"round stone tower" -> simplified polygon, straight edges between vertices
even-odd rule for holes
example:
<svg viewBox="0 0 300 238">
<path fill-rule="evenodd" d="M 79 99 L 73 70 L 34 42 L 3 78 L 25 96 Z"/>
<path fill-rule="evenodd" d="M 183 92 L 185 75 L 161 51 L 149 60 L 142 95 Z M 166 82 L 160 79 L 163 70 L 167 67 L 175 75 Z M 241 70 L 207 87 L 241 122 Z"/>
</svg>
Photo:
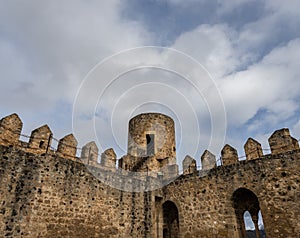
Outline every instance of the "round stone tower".
<svg viewBox="0 0 300 238">
<path fill-rule="evenodd" d="M 128 154 L 132 156 L 138 157 L 142 157 L 153 156 L 158 160 L 162 160 L 166 159 L 170 162 L 176 163 L 175 131 L 174 126 L 174 121 L 169 117 L 165 115 L 158 113 L 143 113 L 132 118 L 129 122 L 128 145 Z"/>
</svg>

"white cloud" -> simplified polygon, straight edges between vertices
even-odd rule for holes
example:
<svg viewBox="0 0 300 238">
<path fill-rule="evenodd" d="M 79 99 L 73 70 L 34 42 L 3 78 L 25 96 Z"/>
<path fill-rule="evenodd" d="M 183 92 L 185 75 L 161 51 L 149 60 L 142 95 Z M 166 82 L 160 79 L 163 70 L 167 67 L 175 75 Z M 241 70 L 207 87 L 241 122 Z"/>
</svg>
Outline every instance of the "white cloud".
<svg viewBox="0 0 300 238">
<path fill-rule="evenodd" d="M 236 67 L 238 63 L 238 59 L 235 57 L 236 55 L 235 49 L 233 47 L 234 41 L 234 37 L 236 33 L 233 29 L 224 24 L 222 25 L 202 25 L 193 30 L 189 32 L 184 33 L 178 37 L 172 47 L 182 51 L 190 55 L 196 59 L 207 68 L 211 75 L 213 75 L 216 79 L 230 72 Z"/>
<path fill-rule="evenodd" d="M 300 49 L 300 40 L 297 39 L 290 42 L 285 46 L 276 48 L 261 61 L 245 70 L 231 75 L 222 80 L 221 85 L 221 89 L 225 102 L 230 122 L 240 124 L 246 123 L 250 119 L 261 109 L 269 110 L 276 117 L 272 120 L 282 120 L 293 115 L 299 107 L 296 102 L 296 99 L 300 97 L 300 93 L 297 89 L 300 85 L 299 76 L 300 78 L 300 71 L 296 62 L 300 60 L 300 55 L 297 53 Z M 271 123 L 266 121 L 265 121 L 265 123 Z"/>
<path fill-rule="evenodd" d="M 0 100 L 4 102 L 1 111 L 4 115 L 11 112 L 18 112 L 24 121 L 25 132 L 29 133 L 34 127 L 44 123 L 49 123 L 56 136 L 61 136 L 71 131 L 71 109 L 66 111 L 65 104 L 71 106 L 80 83 L 90 69 L 101 60 L 114 53 L 128 48 L 146 44 L 152 39 L 139 23 L 127 20 L 121 17 L 122 2 L 118 0 L 100 1 L 83 1 L 79 0 L 65 1 L 45 1 L 31 0 L 25 1 L 16 0 L 12 1 L 0 1 L 0 61 L 1 77 Z M 60 125 L 68 125 L 64 128 Z"/>
<path fill-rule="evenodd" d="M 239 38 L 240 45 L 239 46 L 240 50 L 245 54 L 249 55 L 249 59 L 254 61 L 258 59 L 259 61 L 261 54 L 266 53 L 262 51 L 268 51 L 276 46 L 299 36 L 298 27 L 300 23 L 299 13 L 300 9 L 300 2 L 296 0 L 292 0 L 287 2 L 269 0 L 263 2 L 262 6 L 264 14 L 256 20 L 248 23 L 243 26 Z"/>
<path fill-rule="evenodd" d="M 284 127 L 292 126 L 287 123 L 292 118 L 296 117 L 299 112 L 299 101 L 300 71 L 298 65 L 300 58 L 300 38 L 298 28 L 300 22 L 299 11 L 300 1 L 293 1 L 289 4 L 278 1 L 265 1 L 262 5 L 264 15 L 259 18 L 236 29 L 226 23 L 220 24 L 210 24 L 200 25 L 196 28 L 179 36 L 172 47 L 181 50 L 195 58 L 206 67 L 213 76 L 222 93 L 228 118 L 229 128 L 240 128 L 243 134 L 248 131 L 250 136 L 267 140 L 269 134 L 275 130 Z M 239 3 L 235 1 L 224 2 L 224 6 L 220 10 L 219 14 L 229 14 L 235 7 L 238 11 Z M 227 138 L 235 146 L 242 148 L 244 143 L 239 136 Z M 262 140 L 263 146 L 268 147 L 267 142 Z M 254 1 L 242 1 L 245 3 Z"/>
<path fill-rule="evenodd" d="M 300 40 L 296 38 L 290 41 L 286 44 L 282 44 L 274 48 L 260 60 L 252 64 L 248 65 L 246 69 L 241 71 L 238 69 L 244 68 L 253 54 L 250 46 L 241 42 L 245 33 L 245 28 L 240 33 L 224 24 L 222 25 L 202 25 L 191 31 L 183 34 L 179 36 L 172 47 L 179 49 L 197 59 L 210 73 L 216 81 L 220 88 L 224 99 L 229 121 L 232 125 L 243 125 L 250 119 L 254 117 L 259 110 L 265 110 L 269 112 L 268 118 L 273 125 L 294 115 L 299 108 L 296 101 L 299 96 L 299 82 L 300 71 L 297 63 L 300 59 L 299 51 L 300 49 Z M 258 37 L 259 33 L 253 33 L 253 37 Z M 273 37 L 267 34 L 263 37 Z M 252 40 L 248 41 L 252 43 L 256 41 Z M 243 55 L 246 48 L 247 53 Z"/>
<path fill-rule="evenodd" d="M 0 67 L 5 70 L 8 58 L 12 60 L 13 68 L 9 70 L 8 75 L 3 75 L 1 80 L 13 87 L 20 87 L 20 81 L 31 85 L 31 92 L 27 92 L 28 98 L 23 97 L 22 102 L 33 99 L 41 109 L 46 103 L 49 107 L 60 98 L 72 102 L 80 82 L 90 68 L 105 57 L 124 49 L 145 44 L 149 38 L 146 33 L 138 23 L 124 20 L 120 18 L 121 2 L 116 0 L 110 1 L 81 1 L 77 0 L 71 1 L 33 1 L 6 1 L 0 11 L 0 21 L 2 36 L 0 49 L 2 50 L 1 55 L 5 56 L 0 63 Z M 6 89 L 1 92 L 3 97 L 8 97 L 12 92 Z M 20 100 L 11 105 L 17 109 L 21 107 Z M 5 50 L 8 44 L 12 50 Z M 33 102 L 28 101 L 28 106 Z M 26 94 L 26 90 L 21 93 Z"/>
</svg>

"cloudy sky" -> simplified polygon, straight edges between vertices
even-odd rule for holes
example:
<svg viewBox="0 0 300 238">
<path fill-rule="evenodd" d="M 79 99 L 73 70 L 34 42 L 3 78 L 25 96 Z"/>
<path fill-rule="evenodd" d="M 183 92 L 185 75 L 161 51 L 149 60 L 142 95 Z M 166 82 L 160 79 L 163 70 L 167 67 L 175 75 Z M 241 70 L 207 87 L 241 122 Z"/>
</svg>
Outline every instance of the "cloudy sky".
<svg viewBox="0 0 300 238">
<path fill-rule="evenodd" d="M 119 157 L 126 153 L 128 119 L 138 113 L 151 111 L 162 112 L 173 117 L 176 121 L 178 156 L 180 162 L 187 153 L 198 159 L 207 147 L 218 156 L 223 145 L 227 142 L 239 150 L 239 155 L 243 156 L 243 145 L 249 136 L 261 142 L 264 148 L 268 148 L 267 139 L 274 130 L 288 126 L 295 138 L 300 139 L 300 29 L 300 1 L 296 0 L 150 0 L 68 0 L 64 1 L 16 0 L 0 0 L 0 65 L 1 73 L 0 114 L 1 118 L 16 111 L 24 122 L 23 133 L 27 134 L 47 122 L 57 139 L 73 131 L 81 146 L 94 139 L 102 150 L 113 146 Z M 145 46 L 154 46 L 162 48 L 141 48 Z"/>
</svg>

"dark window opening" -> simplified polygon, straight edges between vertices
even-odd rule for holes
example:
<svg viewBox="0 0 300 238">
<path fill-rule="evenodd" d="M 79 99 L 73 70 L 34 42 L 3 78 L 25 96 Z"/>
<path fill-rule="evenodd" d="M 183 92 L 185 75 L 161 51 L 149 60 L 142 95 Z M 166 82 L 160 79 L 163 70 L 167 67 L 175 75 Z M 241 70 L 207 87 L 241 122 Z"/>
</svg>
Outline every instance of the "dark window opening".
<svg viewBox="0 0 300 238">
<path fill-rule="evenodd" d="M 148 157 L 150 155 L 154 155 L 155 151 L 155 147 L 154 134 L 146 134 L 147 149 L 147 153 Z"/>
<path fill-rule="evenodd" d="M 39 146 L 39 148 L 42 148 L 44 144 L 44 141 L 40 141 Z"/>
</svg>

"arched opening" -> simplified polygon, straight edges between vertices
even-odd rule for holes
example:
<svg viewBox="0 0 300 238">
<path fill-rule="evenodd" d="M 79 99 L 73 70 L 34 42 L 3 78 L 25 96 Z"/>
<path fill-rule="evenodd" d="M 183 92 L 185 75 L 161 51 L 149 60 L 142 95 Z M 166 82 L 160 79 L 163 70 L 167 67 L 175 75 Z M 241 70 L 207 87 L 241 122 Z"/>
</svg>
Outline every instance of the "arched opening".
<svg viewBox="0 0 300 238">
<path fill-rule="evenodd" d="M 251 191 L 245 188 L 238 188 L 233 194 L 232 198 L 235 211 L 237 219 L 237 224 L 240 238 L 250 238 L 254 237 L 259 238 L 264 238 L 267 236 L 264 232 L 262 217 L 261 213 L 258 199 L 256 195 Z"/>
<path fill-rule="evenodd" d="M 174 203 L 170 201 L 166 201 L 163 205 L 163 238 L 178 238 L 179 236 L 179 223 L 178 210 L 175 204 Z"/>
</svg>

